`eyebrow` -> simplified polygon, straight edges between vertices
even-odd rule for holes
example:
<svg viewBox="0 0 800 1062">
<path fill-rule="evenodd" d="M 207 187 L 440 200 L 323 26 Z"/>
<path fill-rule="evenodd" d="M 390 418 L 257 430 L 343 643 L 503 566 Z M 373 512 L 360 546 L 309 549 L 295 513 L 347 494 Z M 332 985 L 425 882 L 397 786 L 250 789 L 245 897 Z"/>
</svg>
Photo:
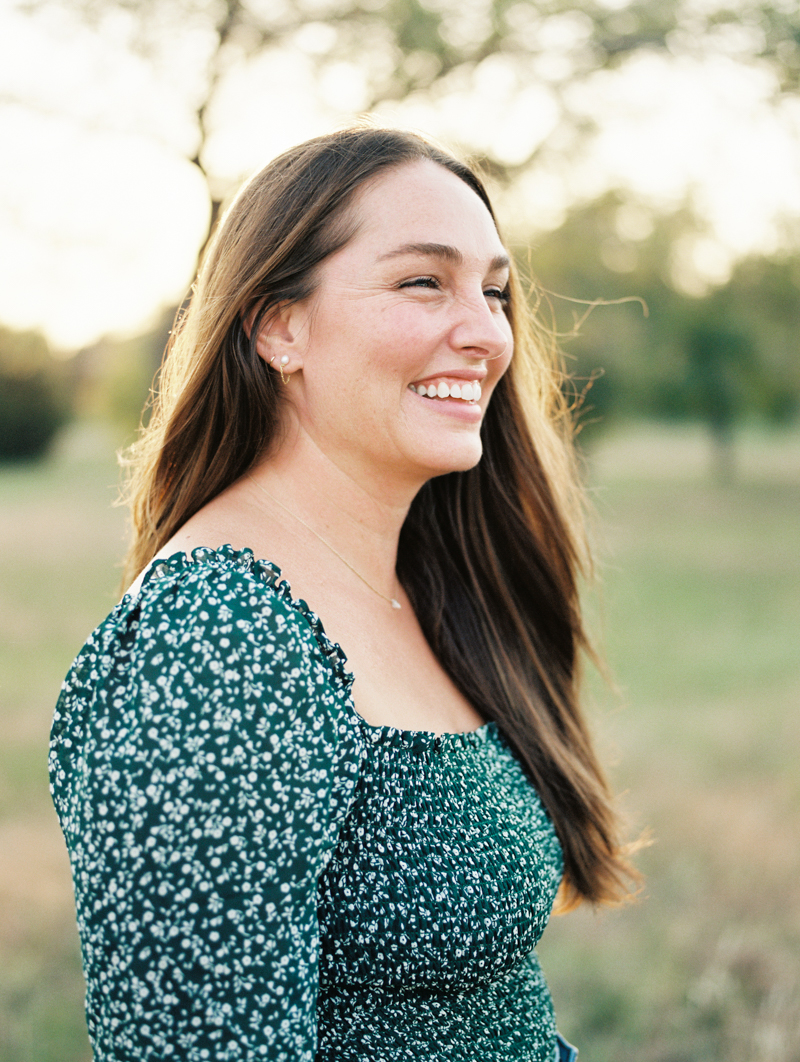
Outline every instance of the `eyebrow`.
<svg viewBox="0 0 800 1062">
<path fill-rule="evenodd" d="M 457 248 L 450 245 L 423 242 L 406 244 L 380 256 L 379 261 L 406 255 L 420 255 L 439 258 L 457 265 L 463 264 L 464 256 Z M 490 272 L 507 268 L 510 264 L 510 260 L 507 254 L 501 254 L 493 258 L 490 264 Z"/>
</svg>

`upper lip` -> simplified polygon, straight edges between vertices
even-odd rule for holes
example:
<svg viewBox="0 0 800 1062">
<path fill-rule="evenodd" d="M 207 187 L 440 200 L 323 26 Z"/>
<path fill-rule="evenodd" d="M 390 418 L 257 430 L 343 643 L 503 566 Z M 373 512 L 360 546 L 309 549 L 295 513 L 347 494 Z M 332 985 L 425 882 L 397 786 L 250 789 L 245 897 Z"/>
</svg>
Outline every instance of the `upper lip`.
<svg viewBox="0 0 800 1062">
<path fill-rule="evenodd" d="M 467 382 L 482 382 L 488 374 L 486 369 L 474 369 L 464 368 L 450 371 L 446 370 L 436 373 L 432 373 L 425 377 L 419 378 L 412 381 L 415 385 L 421 384 L 425 384 L 429 381 L 438 380 L 459 380 Z"/>
</svg>

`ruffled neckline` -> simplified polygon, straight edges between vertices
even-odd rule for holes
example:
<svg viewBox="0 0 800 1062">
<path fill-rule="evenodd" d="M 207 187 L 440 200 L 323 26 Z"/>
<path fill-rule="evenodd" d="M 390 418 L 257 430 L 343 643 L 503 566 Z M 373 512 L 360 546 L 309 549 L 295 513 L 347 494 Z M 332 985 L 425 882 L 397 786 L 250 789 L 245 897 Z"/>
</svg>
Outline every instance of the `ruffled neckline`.
<svg viewBox="0 0 800 1062">
<path fill-rule="evenodd" d="M 234 549 L 229 543 L 218 547 L 196 547 L 191 552 L 177 551 L 169 557 L 152 561 L 146 569 L 136 595 L 125 594 L 118 608 L 136 603 L 151 582 L 189 570 L 193 564 L 250 573 L 274 591 L 286 604 L 306 619 L 323 654 L 328 658 L 341 685 L 349 692 L 355 679 L 348 667 L 346 655 L 340 645 L 329 637 L 320 618 L 303 599 L 294 597 L 289 583 L 278 565 L 271 561 L 257 558 L 251 548 Z M 389 726 L 372 726 L 352 708 L 353 712 L 368 744 L 432 752 L 481 747 L 498 733 L 497 723 L 491 721 L 472 731 L 437 733 L 430 731 L 405 730 Z"/>
<path fill-rule="evenodd" d="M 471 731 L 437 733 L 430 731 L 418 731 L 404 730 L 388 726 L 371 726 L 362 717 L 358 716 L 362 731 L 368 744 L 391 748 L 434 753 L 481 748 L 494 739 L 500 730 L 495 721 L 490 721 Z"/>
</svg>

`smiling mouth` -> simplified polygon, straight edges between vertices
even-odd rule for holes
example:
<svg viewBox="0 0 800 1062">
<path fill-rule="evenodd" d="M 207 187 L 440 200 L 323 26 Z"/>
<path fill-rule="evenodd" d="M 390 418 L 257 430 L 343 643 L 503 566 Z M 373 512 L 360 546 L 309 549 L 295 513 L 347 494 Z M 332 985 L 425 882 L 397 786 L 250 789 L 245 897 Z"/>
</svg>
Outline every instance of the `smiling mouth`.
<svg viewBox="0 0 800 1062">
<path fill-rule="evenodd" d="M 409 384 L 409 389 L 422 396 L 434 399 L 456 398 L 471 404 L 481 399 L 481 388 L 479 383 L 476 381 L 472 383 L 456 384 L 449 384 L 442 382 L 430 386 Z"/>
</svg>

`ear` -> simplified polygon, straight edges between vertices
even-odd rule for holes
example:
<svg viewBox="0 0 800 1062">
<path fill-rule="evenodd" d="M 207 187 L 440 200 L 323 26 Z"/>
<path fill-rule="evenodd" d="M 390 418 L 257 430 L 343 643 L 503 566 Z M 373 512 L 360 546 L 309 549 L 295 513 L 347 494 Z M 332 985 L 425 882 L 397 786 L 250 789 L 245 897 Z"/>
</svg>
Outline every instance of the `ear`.
<svg viewBox="0 0 800 1062">
<path fill-rule="evenodd" d="M 305 315 L 300 303 L 283 303 L 265 317 L 259 325 L 256 337 L 256 350 L 260 357 L 274 368 L 281 364 L 291 364 L 291 373 L 302 367 L 302 354 L 303 346 L 301 339 Z M 260 308 L 260 303 L 247 316 L 244 321 L 245 330 L 249 337 L 252 326 Z M 288 356 L 289 362 L 281 360 Z"/>
</svg>

